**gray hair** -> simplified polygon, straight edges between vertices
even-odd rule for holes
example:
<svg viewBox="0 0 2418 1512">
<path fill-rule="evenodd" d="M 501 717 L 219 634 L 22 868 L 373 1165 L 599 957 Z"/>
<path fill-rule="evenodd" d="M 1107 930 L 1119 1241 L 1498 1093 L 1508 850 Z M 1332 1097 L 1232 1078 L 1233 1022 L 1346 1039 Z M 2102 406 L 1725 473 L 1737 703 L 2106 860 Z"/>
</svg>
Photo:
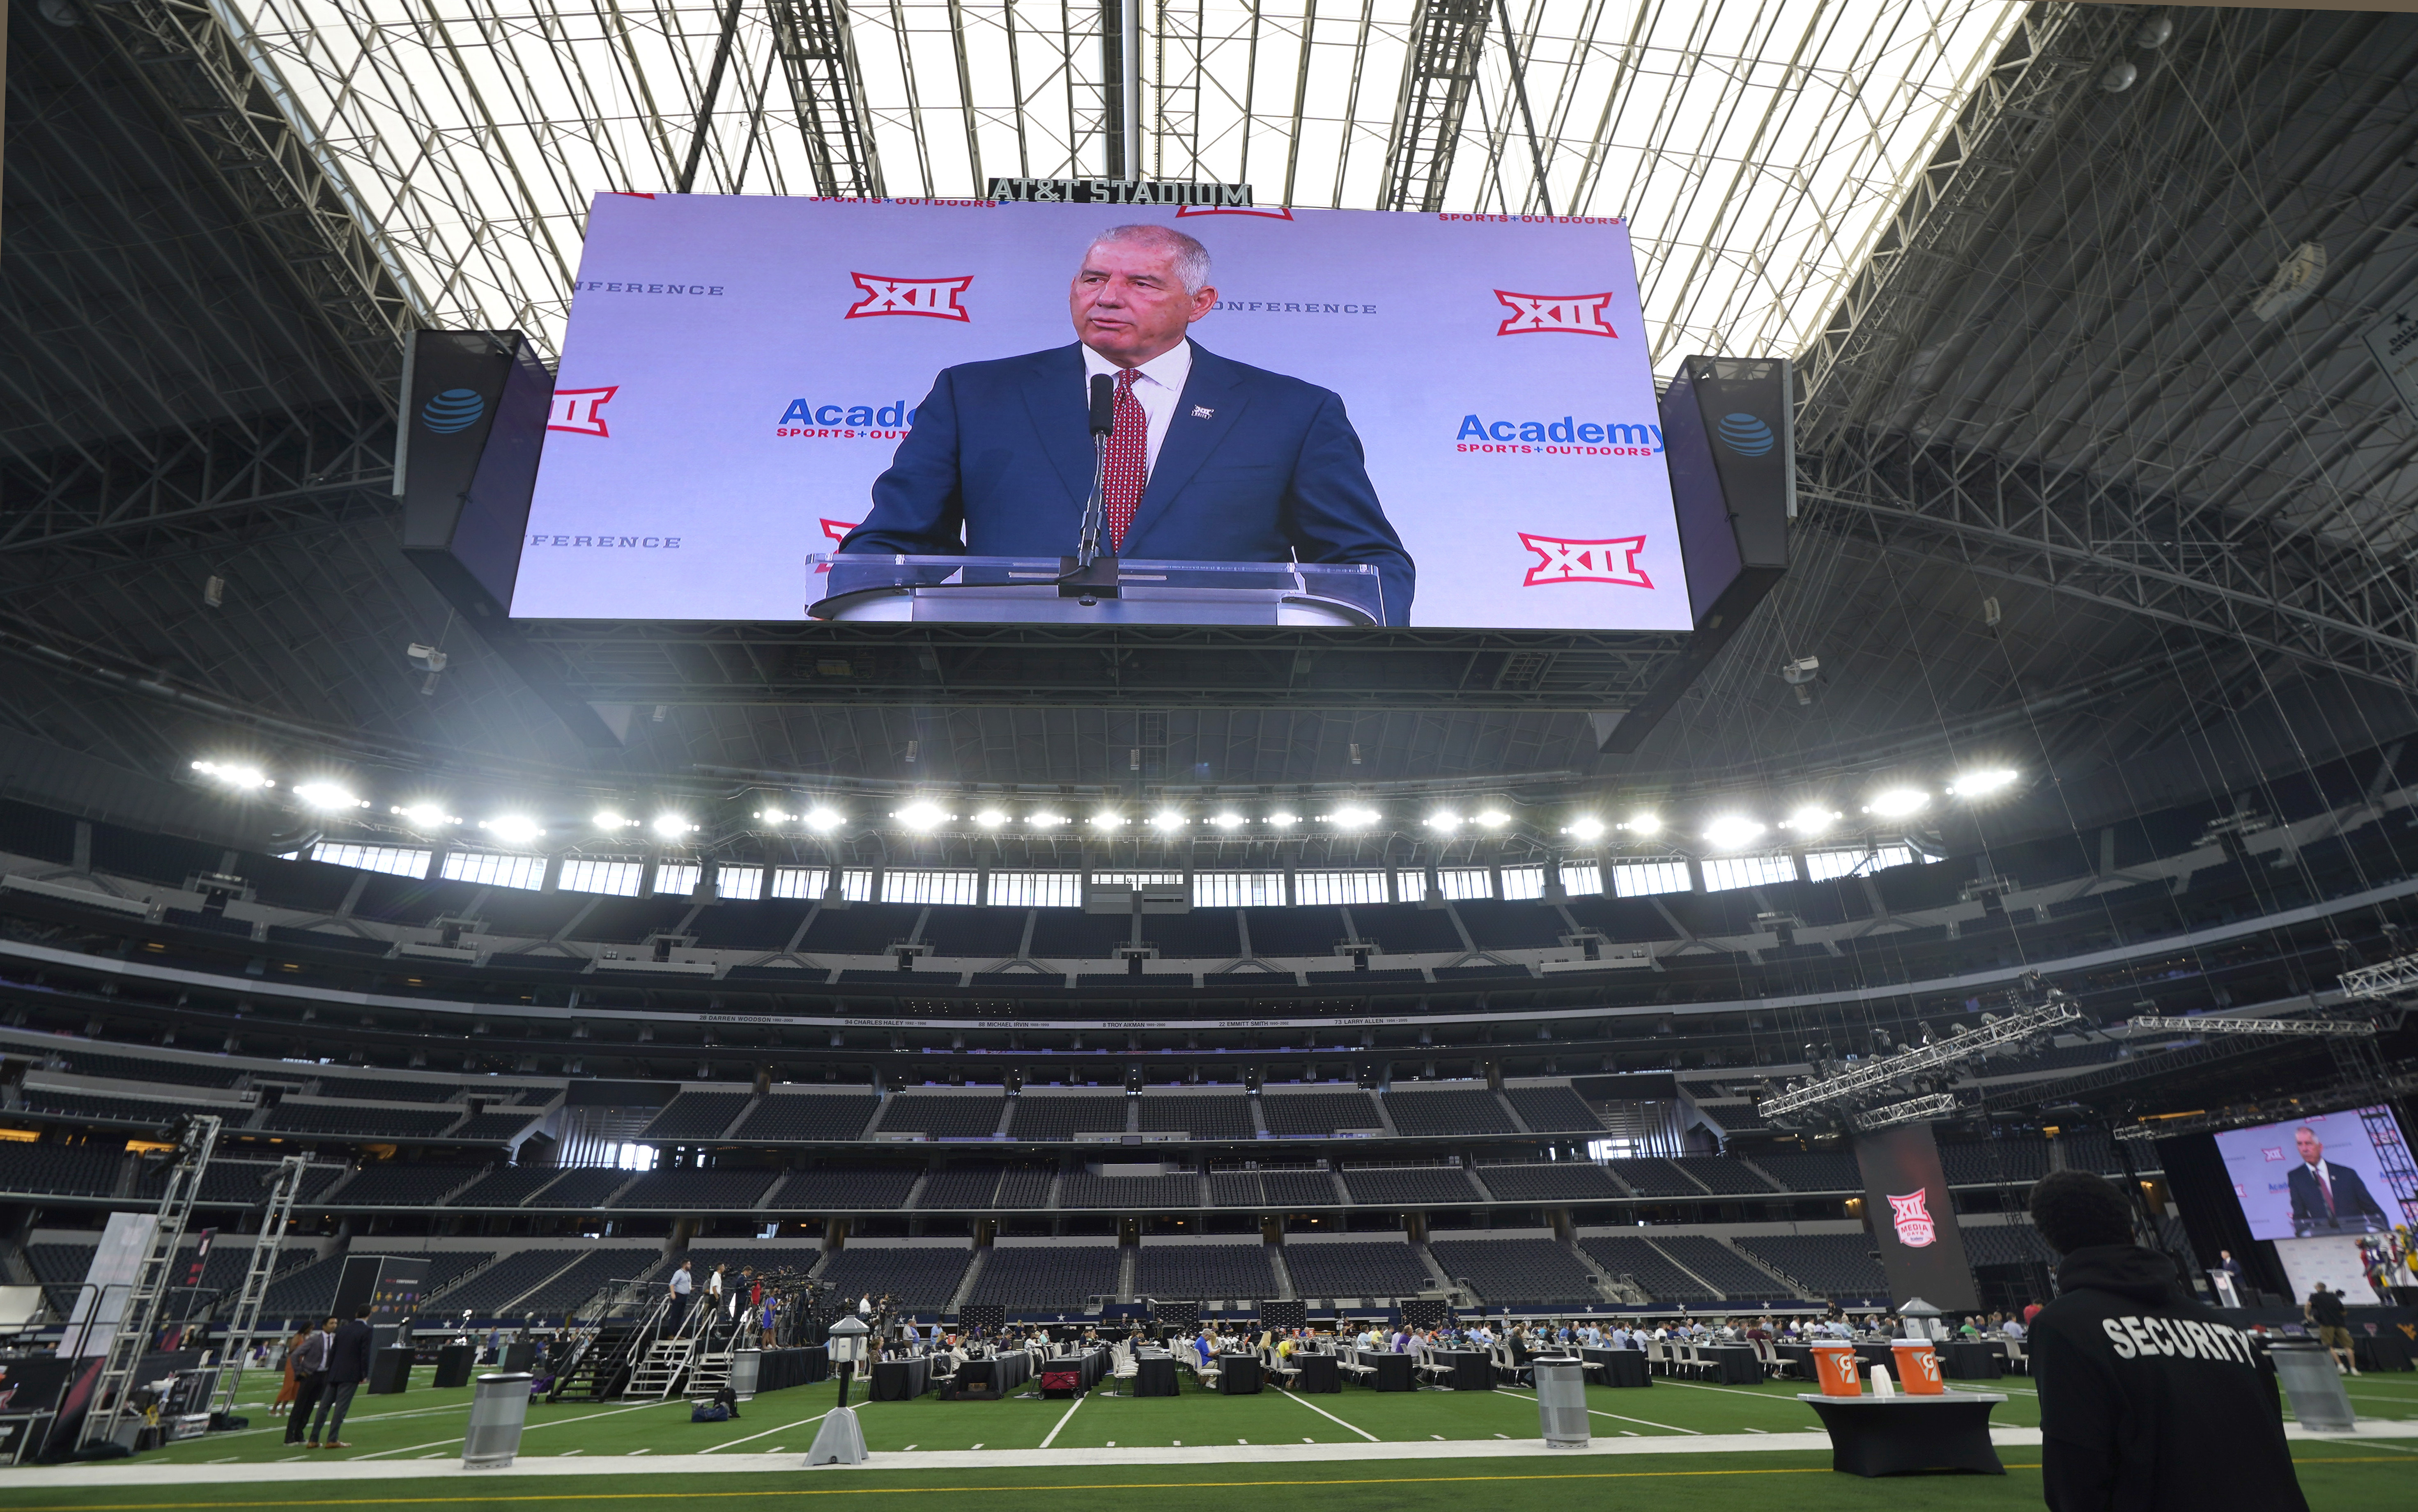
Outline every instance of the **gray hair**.
<svg viewBox="0 0 2418 1512">
<path fill-rule="evenodd" d="M 1205 247 L 1194 237 L 1167 226 L 1139 223 L 1117 226 L 1099 234 L 1085 250 L 1086 260 L 1091 250 L 1101 245 L 1129 244 L 1142 246 L 1171 255 L 1175 272 L 1187 295 L 1196 295 L 1208 285 L 1212 274 L 1210 255 Z"/>
</svg>

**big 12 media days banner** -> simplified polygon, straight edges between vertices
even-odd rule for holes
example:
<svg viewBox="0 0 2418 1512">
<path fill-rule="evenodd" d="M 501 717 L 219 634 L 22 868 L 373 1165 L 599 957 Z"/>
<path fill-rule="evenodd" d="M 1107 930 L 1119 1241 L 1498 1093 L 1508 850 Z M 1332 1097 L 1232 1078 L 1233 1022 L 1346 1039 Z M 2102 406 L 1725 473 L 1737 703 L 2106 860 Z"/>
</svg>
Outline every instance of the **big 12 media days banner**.
<svg viewBox="0 0 2418 1512">
<path fill-rule="evenodd" d="M 812 593 L 806 555 L 830 550 L 869 510 L 869 495 L 944 367 L 1074 345 L 1068 286 L 1093 237 L 1120 223 L 1167 224 L 1198 238 L 1212 255 L 1217 305 L 1189 329 L 1198 348 L 1330 389 L 1343 400 L 1379 503 L 1416 566 L 1415 626 L 1686 631 L 1692 624 L 1629 234 L 1615 219 L 1054 204 L 606 194 L 594 201 L 512 604 L 518 618 L 799 620 Z M 960 459 L 963 466 L 1050 467 L 1046 457 Z"/>
</svg>

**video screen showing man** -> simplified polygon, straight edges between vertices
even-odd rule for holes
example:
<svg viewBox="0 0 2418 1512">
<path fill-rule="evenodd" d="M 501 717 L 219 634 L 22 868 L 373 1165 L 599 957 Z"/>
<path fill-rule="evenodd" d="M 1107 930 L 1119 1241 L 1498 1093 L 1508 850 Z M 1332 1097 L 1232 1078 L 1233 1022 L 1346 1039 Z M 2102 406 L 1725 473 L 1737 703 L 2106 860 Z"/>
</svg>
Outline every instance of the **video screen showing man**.
<svg viewBox="0 0 2418 1512">
<path fill-rule="evenodd" d="M 2288 1174 L 2293 1225 L 2298 1237 L 2306 1237 L 2334 1233 L 2380 1232 L 2390 1227 L 2382 1209 L 2369 1193 L 2358 1170 L 2324 1160 L 2324 1145 L 2313 1128 L 2303 1125 L 2295 1130 L 2294 1142 L 2301 1163 Z"/>
<path fill-rule="evenodd" d="M 1308 382 L 1216 356 L 1186 334 L 1217 302 L 1207 249 L 1173 228 L 1136 224 L 1107 230 L 1086 249 L 1068 293 L 1074 344 L 942 370 L 889 468 L 873 482 L 871 513 L 840 542 L 841 553 L 1059 557 L 1074 552 L 1095 474 L 1087 390 L 1094 374 L 1115 380 L 1114 425 L 1108 443 L 1105 546 L 1125 558 L 1254 562 L 1367 563 L 1379 569 L 1385 623 L 1408 624 L 1416 572 L 1369 479 L 1362 445 L 1339 395 Z"/>
</svg>

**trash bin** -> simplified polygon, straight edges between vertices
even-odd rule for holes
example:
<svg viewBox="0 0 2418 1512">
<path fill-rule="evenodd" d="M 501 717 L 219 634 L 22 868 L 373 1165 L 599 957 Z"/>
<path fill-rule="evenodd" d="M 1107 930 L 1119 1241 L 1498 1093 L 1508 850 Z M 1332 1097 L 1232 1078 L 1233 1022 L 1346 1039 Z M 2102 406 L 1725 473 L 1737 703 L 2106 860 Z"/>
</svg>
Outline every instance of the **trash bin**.
<svg viewBox="0 0 2418 1512">
<path fill-rule="evenodd" d="M 2300 1425 L 2306 1429 L 2328 1432 L 2354 1432 L 2356 1421 L 2341 1372 L 2326 1350 L 2315 1343 L 2280 1342 L 2268 1345 L 2268 1354 L 2276 1368 L 2278 1379 Z"/>
<path fill-rule="evenodd" d="M 502 1468 L 512 1464 L 516 1455 L 528 1411 L 532 1376 L 525 1371 L 483 1374 L 476 1379 L 474 1397 L 464 1443 L 463 1467 L 467 1470 Z"/>
<path fill-rule="evenodd" d="M 1543 1438 L 1549 1450 L 1584 1448 L 1589 1444 L 1590 1433 L 1584 1390 L 1584 1367 L 1579 1359 L 1564 1357 L 1537 1357 L 1531 1362 L 1537 1387 Z"/>
<path fill-rule="evenodd" d="M 726 1382 L 740 1401 L 744 1402 L 751 1400 L 757 1389 L 760 1370 L 761 1350 L 742 1349 L 733 1351 Z"/>
</svg>

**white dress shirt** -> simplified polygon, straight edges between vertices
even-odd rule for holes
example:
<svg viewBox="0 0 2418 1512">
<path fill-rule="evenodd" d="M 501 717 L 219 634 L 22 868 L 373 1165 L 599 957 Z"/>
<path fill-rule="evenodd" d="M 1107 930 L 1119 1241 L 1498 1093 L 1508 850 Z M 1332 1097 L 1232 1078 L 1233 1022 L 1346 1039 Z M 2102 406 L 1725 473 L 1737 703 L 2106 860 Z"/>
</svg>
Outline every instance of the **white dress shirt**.
<svg viewBox="0 0 2418 1512">
<path fill-rule="evenodd" d="M 1187 340 L 1139 367 L 1132 389 L 1146 417 L 1145 477 L 1155 474 L 1157 456 L 1172 421 L 1192 364 L 1192 349 Z M 1124 369 L 1086 345 L 1082 347 L 1084 361 L 1085 404 L 1088 411 L 1090 379 L 1097 374 L 1115 378 Z"/>
</svg>

